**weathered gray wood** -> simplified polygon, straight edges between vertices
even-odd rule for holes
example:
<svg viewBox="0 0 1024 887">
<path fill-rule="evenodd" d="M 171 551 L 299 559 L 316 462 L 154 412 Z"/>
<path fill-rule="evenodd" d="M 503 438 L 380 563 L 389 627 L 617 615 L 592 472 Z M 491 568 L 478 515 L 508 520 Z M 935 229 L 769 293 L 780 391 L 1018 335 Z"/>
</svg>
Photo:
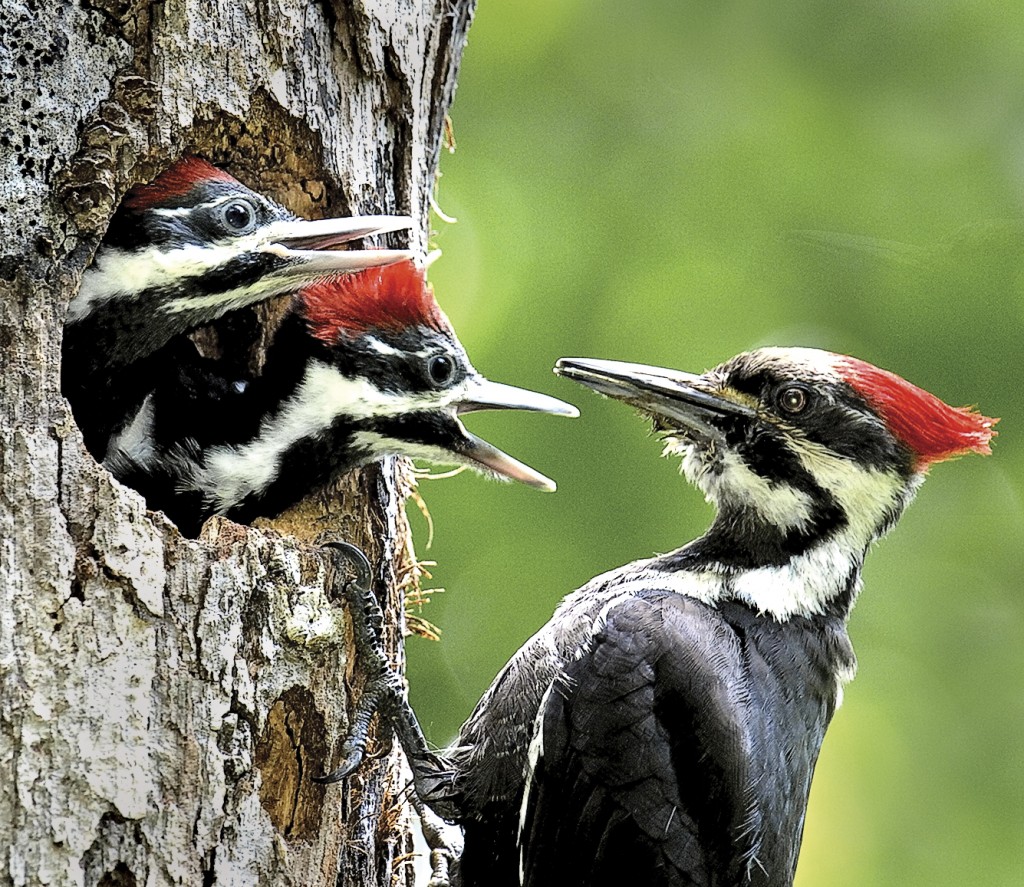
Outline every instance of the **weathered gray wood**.
<svg viewBox="0 0 1024 887">
<path fill-rule="evenodd" d="M 351 688 L 358 694 L 359 667 L 350 660 L 346 609 L 327 592 L 326 567 L 308 541 L 328 533 L 362 544 L 379 564 L 378 588 L 392 625 L 402 625 L 399 581 L 410 566 L 402 468 L 389 462 L 353 477 L 322 502 L 308 503 L 266 529 L 212 521 L 198 541 L 184 540 L 162 516 L 148 516 L 138 496 L 118 485 L 88 456 L 59 389 L 60 332 L 65 308 L 121 194 L 184 152 L 198 152 L 306 216 L 363 211 L 409 211 L 422 222 L 416 241 L 422 247 L 445 113 L 449 104 L 474 0 L 312 2 L 301 0 L 0 0 L 0 616 L 0 885 L 331 885 L 408 883 L 408 821 L 398 755 L 394 750 L 342 786 L 320 787 L 307 776 L 332 768 Z M 400 629 L 391 628 L 387 642 L 401 662 Z"/>
</svg>

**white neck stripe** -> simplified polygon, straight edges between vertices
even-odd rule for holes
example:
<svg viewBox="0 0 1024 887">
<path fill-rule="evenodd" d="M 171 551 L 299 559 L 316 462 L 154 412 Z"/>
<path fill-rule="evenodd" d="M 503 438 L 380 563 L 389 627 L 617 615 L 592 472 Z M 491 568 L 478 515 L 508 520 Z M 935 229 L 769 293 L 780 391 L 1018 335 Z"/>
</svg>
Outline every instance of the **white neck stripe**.
<svg viewBox="0 0 1024 887">
<path fill-rule="evenodd" d="M 257 250 L 261 241 L 257 234 L 244 238 L 237 238 L 229 245 L 207 245 L 189 244 L 170 250 L 163 250 L 155 246 L 144 250 L 130 251 L 107 246 L 97 255 L 94 265 L 84 273 L 80 289 L 69 304 L 67 323 L 79 322 L 100 305 L 113 298 L 130 296 L 149 290 L 171 287 L 188 277 L 200 277 L 243 253 Z M 266 290 L 257 288 L 255 295 L 250 301 L 257 301 Z"/>
<path fill-rule="evenodd" d="M 416 400 L 406 395 L 381 391 L 365 377 L 348 378 L 328 363 L 312 359 L 298 388 L 276 413 L 264 421 L 256 438 L 244 444 L 213 447 L 208 451 L 202 467 L 197 469 L 188 486 L 203 491 L 218 513 L 224 513 L 248 495 L 265 490 L 277 478 L 281 457 L 299 441 L 321 435 L 342 417 L 355 421 L 407 412 L 416 408 Z M 373 450 L 370 437 L 354 443 L 371 448 L 368 458 L 401 451 L 391 444 Z M 436 408 L 442 405 L 436 396 L 425 394 L 421 396 L 423 408 Z"/>
<path fill-rule="evenodd" d="M 796 615 L 805 617 L 824 614 L 830 602 L 851 590 L 855 596 L 860 587 L 859 572 L 864 552 L 856 552 L 845 534 L 839 534 L 813 546 L 784 565 L 745 569 L 736 569 L 713 563 L 702 569 L 684 569 L 673 571 L 649 568 L 655 558 L 631 564 L 631 574 L 627 581 L 613 585 L 617 594 L 648 593 L 652 587 L 660 586 L 714 607 L 731 600 L 746 604 L 759 612 L 783 623 Z M 613 579 L 618 569 L 592 580 L 596 585 Z"/>
</svg>

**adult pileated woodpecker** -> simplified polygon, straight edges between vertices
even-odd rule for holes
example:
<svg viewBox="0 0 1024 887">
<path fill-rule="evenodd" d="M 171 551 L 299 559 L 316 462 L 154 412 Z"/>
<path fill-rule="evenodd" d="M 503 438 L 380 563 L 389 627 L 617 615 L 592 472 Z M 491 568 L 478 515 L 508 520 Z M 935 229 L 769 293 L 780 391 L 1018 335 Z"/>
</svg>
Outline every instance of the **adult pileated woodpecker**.
<svg viewBox="0 0 1024 887">
<path fill-rule="evenodd" d="M 154 389 L 129 426 L 115 438 L 105 464 L 119 479 L 143 493 L 152 509 L 165 511 L 185 533 L 194 534 L 208 515 L 219 514 L 244 522 L 278 513 L 349 469 L 388 455 L 403 455 L 439 463 L 460 464 L 547 490 L 555 489 L 550 480 L 468 432 L 458 417 L 482 409 L 521 409 L 575 417 L 577 409 L 551 397 L 486 380 L 474 368 L 425 281 L 425 271 L 408 261 L 311 285 L 297 294 L 269 349 L 261 376 L 234 384 L 230 378 L 217 378 L 217 361 L 192 364 Z"/>
<path fill-rule="evenodd" d="M 136 187 L 127 194 L 113 218 L 91 266 L 84 273 L 80 290 L 69 304 L 64 336 L 62 384 L 90 450 L 102 459 L 111 433 L 139 406 L 162 372 L 192 358 L 196 349 L 180 336 L 233 310 L 294 291 L 324 277 L 386 264 L 411 257 L 408 251 L 331 249 L 352 240 L 411 227 L 412 220 L 405 216 L 371 216 L 307 221 L 299 218 L 203 160 L 189 156 L 175 163 L 149 184 Z"/>
<path fill-rule="evenodd" d="M 821 740 L 856 663 L 845 625 L 860 586 L 860 569 L 869 545 L 894 525 L 933 463 L 970 451 L 988 453 L 995 420 L 948 405 L 900 378 L 856 359 L 809 349 L 766 348 L 739 356 L 700 376 L 646 366 L 598 360 L 562 359 L 556 372 L 633 406 L 652 418 L 668 452 L 683 456 L 683 472 L 717 508 L 717 516 L 704 536 L 669 554 L 642 560 L 601 575 L 563 600 L 552 619 L 518 652 L 494 682 L 441 762 L 412 745 L 422 787 L 441 782 L 433 805 L 465 826 L 461 885 L 591 887 L 620 884 L 785 887 L 794 877 L 811 779 Z"/>
</svg>

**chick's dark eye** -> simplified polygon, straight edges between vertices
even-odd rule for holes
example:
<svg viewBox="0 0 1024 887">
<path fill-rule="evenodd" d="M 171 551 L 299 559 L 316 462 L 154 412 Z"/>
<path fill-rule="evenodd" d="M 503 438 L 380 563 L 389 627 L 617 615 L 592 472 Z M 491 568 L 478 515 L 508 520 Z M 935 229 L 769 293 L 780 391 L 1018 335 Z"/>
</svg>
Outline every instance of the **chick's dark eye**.
<svg viewBox="0 0 1024 887">
<path fill-rule="evenodd" d="M 254 207 L 246 201 L 236 200 L 226 205 L 222 211 L 222 217 L 227 228 L 235 232 L 246 232 L 254 228 L 255 216 Z"/>
<path fill-rule="evenodd" d="M 803 388 L 794 386 L 785 388 L 779 393 L 777 400 L 779 406 L 783 411 L 792 415 L 798 414 L 802 412 L 807 408 L 809 401 L 809 397 L 807 391 Z"/>
<path fill-rule="evenodd" d="M 452 380 L 455 370 L 455 365 L 453 360 L 446 355 L 435 355 L 429 359 L 428 365 L 427 369 L 431 380 L 436 384 L 440 386 L 447 384 Z"/>
</svg>

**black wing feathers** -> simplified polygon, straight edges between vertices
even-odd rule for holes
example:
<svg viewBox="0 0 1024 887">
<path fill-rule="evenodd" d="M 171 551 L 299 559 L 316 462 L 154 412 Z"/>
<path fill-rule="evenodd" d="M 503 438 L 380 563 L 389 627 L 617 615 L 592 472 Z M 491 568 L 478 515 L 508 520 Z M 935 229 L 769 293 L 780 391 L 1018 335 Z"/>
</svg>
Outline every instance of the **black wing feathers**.
<svg viewBox="0 0 1024 887">
<path fill-rule="evenodd" d="M 713 612 L 695 601 L 671 593 L 643 598 L 625 597 L 609 609 L 604 626 L 598 630 L 587 653 L 567 667 L 565 679 L 550 696 L 543 712 L 543 751 L 531 786 L 523 835 L 524 885 L 597 886 L 606 884 L 697 885 L 728 884 L 744 863 L 730 826 L 747 815 L 734 804 L 746 779 L 745 737 L 735 713 L 743 701 L 735 638 Z"/>
</svg>

